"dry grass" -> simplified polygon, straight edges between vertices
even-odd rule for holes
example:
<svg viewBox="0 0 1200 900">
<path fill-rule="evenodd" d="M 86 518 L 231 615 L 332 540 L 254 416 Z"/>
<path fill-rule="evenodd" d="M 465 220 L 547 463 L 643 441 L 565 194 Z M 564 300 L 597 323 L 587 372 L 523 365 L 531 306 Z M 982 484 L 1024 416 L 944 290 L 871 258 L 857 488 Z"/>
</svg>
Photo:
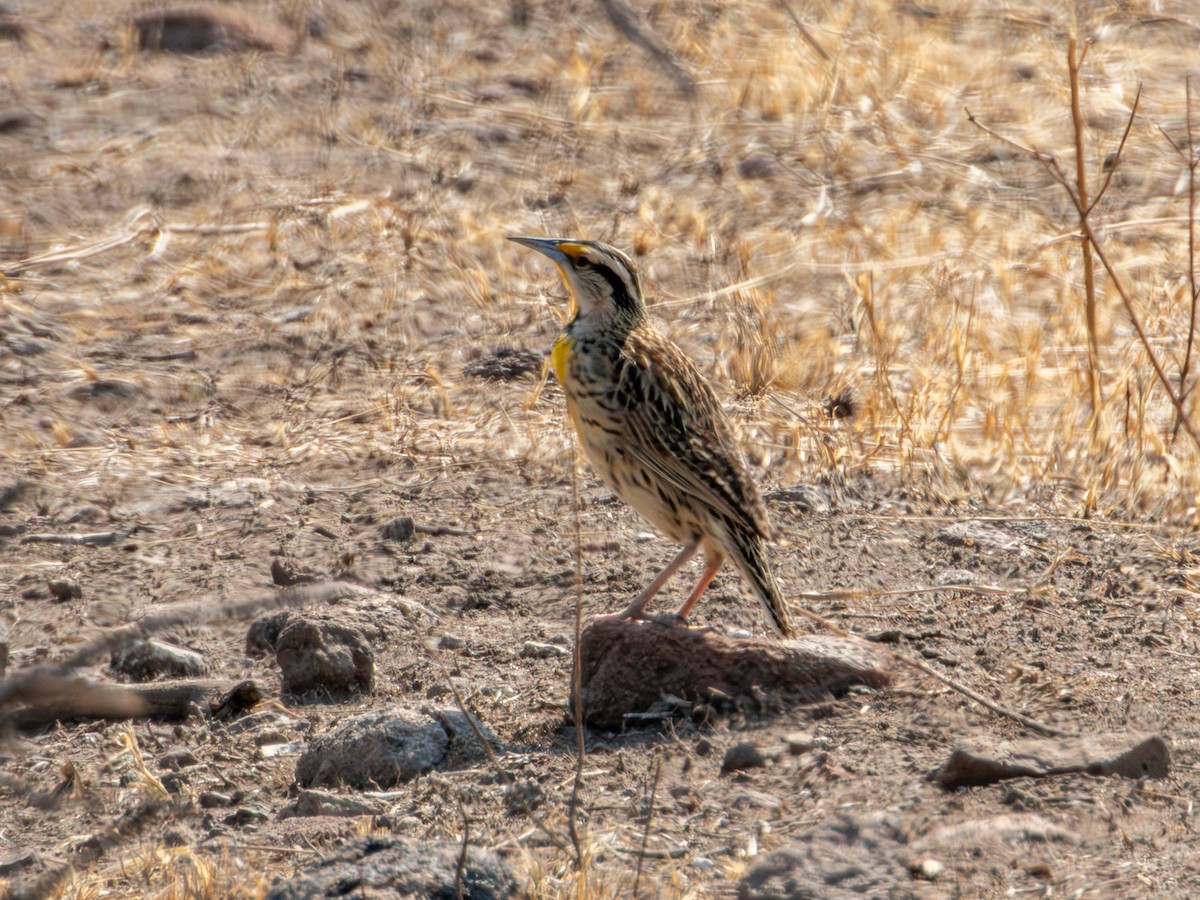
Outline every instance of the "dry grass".
<svg viewBox="0 0 1200 900">
<path fill-rule="evenodd" d="M 1200 451 L 1182 430 L 1108 277 L 1097 271 L 1096 355 L 1102 406 L 1092 404 L 1082 261 L 1074 208 L 1037 163 L 970 125 L 963 109 L 1017 142 L 1073 162 L 1066 36 L 1095 40 L 1081 73 L 1087 171 L 1096 192 L 1140 84 L 1143 98 L 1119 170 L 1092 221 L 1171 380 L 1178 385 L 1192 313 L 1187 164 L 1163 136 L 1186 148 L 1185 77 L 1200 70 L 1200 16 L 1183 0 L 1122 4 L 944 0 L 929 17 L 891 0 L 808 3 L 803 22 L 831 59 L 820 60 L 781 5 L 658 3 L 647 21 L 696 80 L 697 99 L 683 97 L 647 56 L 618 37 L 598 4 L 533 4 L 528 27 L 512 25 L 507 4 L 314 4 L 323 35 L 290 55 L 251 52 L 184 57 L 137 52 L 123 2 L 82 0 L 68 10 L 28 3 L 26 41 L 0 43 L 10 104 L 42 115 L 45 125 L 1 134 L 0 309 L 0 474 L 61 486 L 111 484 L 117 503 L 132 508 L 154 490 L 185 492 L 235 472 L 258 498 L 290 488 L 292 467 L 323 474 L 346 490 L 440 481 L 447 496 L 470 499 L 452 480 L 459 468 L 561 479 L 568 440 L 555 397 L 526 381 L 501 389 L 462 377 L 463 364 L 498 344 L 547 349 L 566 309 L 544 266 L 504 241 L 506 234 L 577 235 L 608 240 L 637 253 L 666 330 L 692 352 L 738 412 L 751 458 L 772 485 L 882 473 L 949 500 L 1038 498 L 1063 515 L 1133 519 L 1191 531 L 1200 523 Z M 228 896 L 245 863 L 155 847 L 134 849 L 115 870 L 81 873 L 59 896 L 99 897 L 102 885 L 167 878 L 166 896 Z M 69 418 L 43 400 L 104 380 L 128 381 L 149 405 L 130 423 L 92 404 Z M 576 897 L 579 872 L 529 861 L 533 897 Z M 255 13 L 290 27 L 304 5 L 262 2 Z M 855 416 L 831 421 L 821 402 L 848 389 Z M 588 897 L 622 896 L 629 883 L 589 880 Z M 52 341 L 44 353 L 17 352 L 25 339 Z M 687 896 L 664 881 L 662 896 Z"/>
<path fill-rule="evenodd" d="M 337 346 L 372 346 L 377 392 L 340 411 L 278 403 L 252 427 L 160 427 L 112 460 L 135 465 L 125 454 L 233 452 L 261 458 L 255 443 L 296 455 L 375 445 L 382 451 L 497 453 L 497 429 L 508 457 L 544 457 L 544 443 L 456 377 L 460 361 L 444 341 L 500 333 L 535 347 L 545 344 L 559 317 L 543 272 L 501 242 L 507 232 L 585 233 L 632 247 L 641 255 L 669 329 L 736 393 L 785 401 L 757 404 L 749 421 L 761 460 L 786 457 L 779 480 L 820 477 L 818 443 L 832 430 L 852 428 L 858 453 L 846 469 L 894 469 L 914 479 L 940 467 L 972 469 L 995 491 L 1057 490 L 1064 512 L 1143 515 L 1194 523 L 1197 448 L 1172 434 L 1173 413 L 1103 276 L 1096 315 L 1103 408 L 1091 409 L 1081 262 L 1067 201 L 1036 166 L 967 124 L 964 107 L 1006 135 L 1064 159 L 1072 158 L 1063 37 L 1069 28 L 1098 38 L 1083 71 L 1089 171 L 1098 184 L 1138 82 L 1146 95 L 1120 171 L 1095 219 L 1171 376 L 1178 377 L 1189 322 L 1186 169 L 1158 129 L 1183 142 L 1186 24 L 1173 31 L 1150 17 L 1081 8 L 1077 22 L 1055 11 L 948 4 L 932 19 L 897 12 L 889 2 L 829 6 L 809 21 L 834 60 L 819 61 L 781 11 L 661 9 L 654 23 L 698 75 L 700 101 L 687 103 L 591 13 L 578 20 L 574 42 L 540 45 L 541 23 L 515 30 L 494 11 L 505 52 L 454 39 L 459 13 L 449 8 L 424 25 L 379 9 L 375 23 L 325 10 L 328 41 L 290 59 L 243 54 L 183 59 L 140 55 L 118 44 L 68 82 L 95 90 L 95 99 L 75 105 L 56 145 L 9 164 L 11 256 L 34 257 L 128 235 L 128 243 L 53 265 L 20 266 L 5 284 L 5 314 L 65 318 L 80 341 L 124 335 L 160 352 L 220 341 L 226 354 L 301 329 Z M 91 37 L 45 13 L 36 30 L 44 47 L 10 50 L 18 92 L 65 80 L 63 67 Z M 8 441 L 10 459 L 88 457 L 61 451 L 81 436 L 66 422 Z M 275 381 L 337 387 L 338 360 L 280 360 Z M 848 425 L 821 424 L 813 402 L 849 386 L 860 414 Z M 232 93 L 214 99 L 191 89 L 234 67 Z M 59 360 L 60 380 L 96 378 L 84 358 Z M 198 322 L 161 337 L 178 308 L 195 308 Z M 119 22 L 106 4 L 87 5 L 83 23 Z M 402 55 L 370 34 L 412 32 Z M 176 392 L 200 402 L 207 388 L 182 376 Z M 259 406 L 238 375 L 223 387 Z M 371 74 L 365 83 L 346 80 L 350 61 Z M 114 118 L 124 126 L 91 151 Z M 551 406 L 536 433 L 556 424 Z"/>
</svg>

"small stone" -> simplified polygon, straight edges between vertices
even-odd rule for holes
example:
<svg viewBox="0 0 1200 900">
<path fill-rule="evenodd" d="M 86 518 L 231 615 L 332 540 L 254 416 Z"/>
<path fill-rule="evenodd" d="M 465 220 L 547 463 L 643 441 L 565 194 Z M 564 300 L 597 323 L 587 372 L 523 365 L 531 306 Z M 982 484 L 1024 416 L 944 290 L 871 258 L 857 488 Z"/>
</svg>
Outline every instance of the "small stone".
<svg viewBox="0 0 1200 900">
<path fill-rule="evenodd" d="M 294 36 L 273 21 L 247 12 L 215 5 L 153 11 L 138 16 L 134 21 L 140 50 L 191 54 L 195 53 L 253 49 L 271 51 L 282 51 L 294 44 Z"/>
<path fill-rule="evenodd" d="M 487 759 L 489 748 L 500 747 L 502 743 L 497 735 L 475 715 L 464 713 L 461 709 L 454 707 L 437 708 L 433 707 L 423 707 L 421 711 L 430 716 L 440 724 L 449 739 L 449 750 L 455 757 L 455 762 L 460 764 Z"/>
<path fill-rule="evenodd" d="M 442 762 L 449 750 L 450 740 L 442 725 L 424 714 L 408 709 L 387 709 L 352 718 L 334 730 L 314 738 L 296 764 L 296 780 L 301 786 L 310 787 L 345 785 L 361 789 L 387 789 L 426 773 Z"/>
<path fill-rule="evenodd" d="M 297 584 L 314 583 L 320 580 L 320 576 L 300 565 L 293 560 L 285 560 L 277 558 L 272 561 L 271 568 L 272 581 L 276 585 L 282 587 L 292 586 Z"/>
<path fill-rule="evenodd" d="M 798 756 L 806 753 L 812 750 L 819 745 L 820 741 L 809 732 L 797 731 L 785 736 L 784 741 L 790 754 Z"/>
<path fill-rule="evenodd" d="M 227 691 L 215 697 L 210 703 L 210 713 L 214 719 L 221 720 L 234 718 L 259 704 L 263 698 L 263 692 L 257 683 L 252 680 L 248 679 L 237 683 Z"/>
<path fill-rule="evenodd" d="M 774 156 L 764 151 L 754 151 L 738 162 L 737 169 L 740 176 L 745 179 L 768 179 L 782 174 L 785 170 Z"/>
<path fill-rule="evenodd" d="M 62 602 L 74 599 L 80 599 L 82 596 L 82 587 L 77 581 L 71 578 L 61 578 L 50 581 L 48 585 L 51 596 L 56 600 Z"/>
<path fill-rule="evenodd" d="M 519 655 L 523 658 L 532 658 L 541 659 L 570 657 L 570 651 L 563 647 L 552 644 L 529 641 L 524 641 Z"/>
<path fill-rule="evenodd" d="M 945 869 L 945 865 L 936 859 L 927 858 L 921 861 L 917 870 L 919 877 L 926 881 L 932 882 L 938 879 Z"/>
<path fill-rule="evenodd" d="M 123 379 L 96 379 L 77 386 L 66 392 L 70 398 L 82 402 L 98 402 L 102 407 L 109 408 L 115 403 L 145 399 L 146 390 L 138 384 Z"/>
<path fill-rule="evenodd" d="M 295 871 L 278 877 L 264 900 L 298 900 L 302 898 L 355 896 L 368 897 L 470 898 L 474 900 L 502 900 L 517 895 L 515 883 L 506 863 L 497 854 L 473 844 L 464 849 L 460 842 L 410 841 L 390 835 L 373 834 L 348 840 L 331 853 L 318 856 Z M 402 819 L 396 827 L 408 828 Z M 418 820 L 417 829 L 428 827 Z"/>
<path fill-rule="evenodd" d="M 464 368 L 464 374 L 470 377 L 491 380 L 510 381 L 527 374 L 536 374 L 541 371 L 545 359 L 544 354 L 524 349 L 507 346 L 500 346 L 491 350 L 489 354 L 468 363 Z M 489 137 L 494 139 L 497 134 L 493 132 Z"/>
<path fill-rule="evenodd" d="M 935 585 L 940 586 L 973 585 L 982 583 L 983 579 L 976 573 L 969 570 L 959 569 L 947 569 L 940 573 L 935 578 Z"/>
<path fill-rule="evenodd" d="M 205 809 L 222 808 L 230 806 L 232 802 L 232 798 L 229 795 L 213 791 L 205 791 L 199 794 L 198 800 L 200 807 Z"/>
<path fill-rule="evenodd" d="M 110 665 L 111 670 L 136 682 L 148 682 L 160 677 L 181 678 L 197 677 L 208 673 L 211 669 L 205 658 L 199 653 L 155 639 L 137 641 L 113 653 Z"/>
<path fill-rule="evenodd" d="M 446 633 L 439 640 L 437 647 L 443 650 L 457 650 L 462 649 L 465 645 L 463 639 L 454 634 Z"/>
<path fill-rule="evenodd" d="M 245 647 L 246 654 L 251 657 L 262 657 L 274 652 L 279 635 L 291 618 L 291 613 L 287 611 L 282 611 L 261 618 L 252 623 L 247 632 Z"/>
<path fill-rule="evenodd" d="M 721 770 L 722 774 L 766 766 L 767 759 L 754 741 L 744 741 L 733 745 L 726 752 L 722 764 Z"/>
<path fill-rule="evenodd" d="M 1023 545 L 1022 541 L 1014 535 L 995 525 L 984 522 L 963 521 L 952 523 L 942 528 L 935 534 L 935 538 L 950 546 L 964 547 L 996 551 L 1011 551 L 1020 549 Z"/>
<path fill-rule="evenodd" d="M 237 828 L 241 828 L 269 820 L 270 816 L 265 810 L 254 806 L 247 806 L 237 810 L 224 819 L 224 824 Z"/>
<path fill-rule="evenodd" d="M 412 539 L 415 534 L 415 523 L 412 517 L 406 516 L 398 516 L 381 525 L 380 531 L 382 539 L 387 541 L 406 542 Z"/>
<path fill-rule="evenodd" d="M 285 693 L 296 694 L 318 692 L 331 697 L 341 697 L 360 692 L 369 692 L 373 689 L 375 666 L 373 653 L 362 632 L 355 628 L 303 619 L 290 623 L 280 634 L 275 646 L 276 656 L 282 675 L 282 688 Z"/>
<path fill-rule="evenodd" d="M 336 794 L 328 791 L 318 790 L 301 790 L 295 802 L 281 811 L 279 818 L 323 816 L 353 817 L 366 815 L 371 816 L 383 815 L 387 810 L 386 805 L 380 801 L 364 798 Z"/>
<path fill-rule="evenodd" d="M 193 751 L 185 747 L 175 747 L 163 754 L 158 760 L 160 768 L 167 770 L 179 770 L 200 764 L 199 760 Z"/>
</svg>

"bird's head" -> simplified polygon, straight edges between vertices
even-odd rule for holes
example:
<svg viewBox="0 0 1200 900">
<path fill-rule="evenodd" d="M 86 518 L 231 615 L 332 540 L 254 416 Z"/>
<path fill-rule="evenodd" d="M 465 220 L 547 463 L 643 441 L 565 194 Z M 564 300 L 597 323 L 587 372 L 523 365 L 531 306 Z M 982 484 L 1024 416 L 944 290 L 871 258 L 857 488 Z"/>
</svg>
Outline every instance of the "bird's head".
<svg viewBox="0 0 1200 900">
<path fill-rule="evenodd" d="M 625 322 L 633 325 L 646 317 L 646 311 L 638 275 L 630 258 L 612 246 L 599 242 L 571 239 L 513 237 L 509 239 L 549 256 L 557 265 L 572 300 L 572 319 Z"/>
</svg>

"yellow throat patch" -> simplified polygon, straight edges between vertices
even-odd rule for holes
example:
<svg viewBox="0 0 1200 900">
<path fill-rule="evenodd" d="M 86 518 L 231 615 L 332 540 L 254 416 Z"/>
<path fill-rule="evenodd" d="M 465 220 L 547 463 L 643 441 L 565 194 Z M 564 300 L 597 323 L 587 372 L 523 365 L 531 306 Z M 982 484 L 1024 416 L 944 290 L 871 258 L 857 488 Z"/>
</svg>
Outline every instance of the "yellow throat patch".
<svg viewBox="0 0 1200 900">
<path fill-rule="evenodd" d="M 555 374 L 560 386 L 565 385 L 569 358 L 574 340 L 564 333 L 559 336 L 552 350 L 551 359 Z"/>
</svg>

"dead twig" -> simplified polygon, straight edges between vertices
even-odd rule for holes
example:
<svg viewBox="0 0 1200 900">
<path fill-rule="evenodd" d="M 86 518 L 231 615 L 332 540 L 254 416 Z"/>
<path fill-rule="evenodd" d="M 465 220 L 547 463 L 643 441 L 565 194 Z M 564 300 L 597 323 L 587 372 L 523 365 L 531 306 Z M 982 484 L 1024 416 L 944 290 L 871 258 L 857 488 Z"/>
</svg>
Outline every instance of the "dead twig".
<svg viewBox="0 0 1200 900">
<path fill-rule="evenodd" d="M 1085 237 L 1080 240 L 1080 247 L 1084 276 L 1085 321 L 1088 351 L 1088 381 L 1092 404 L 1093 437 L 1098 440 L 1103 430 L 1102 423 L 1103 395 L 1101 384 L 1097 322 L 1097 310 L 1095 278 L 1091 244 Z M 1090 45 L 1085 43 L 1083 51 L 1077 55 L 1075 35 L 1068 37 L 1067 57 L 1071 99 L 1071 108 L 1075 148 L 1075 185 L 1081 211 L 1081 219 L 1086 218 L 1093 208 L 1089 203 L 1084 142 L 1084 128 L 1079 89 L 1079 69 Z"/>
<path fill-rule="evenodd" d="M 1179 375 L 1179 390 L 1181 398 L 1186 399 L 1190 391 L 1188 383 L 1194 349 L 1197 324 L 1197 308 L 1200 301 L 1200 274 L 1197 269 L 1196 258 L 1196 234 L 1197 168 L 1200 164 L 1200 156 L 1196 152 L 1192 119 L 1192 102 L 1189 76 L 1185 78 L 1185 116 L 1187 135 L 1187 145 L 1186 149 L 1177 144 L 1160 126 L 1159 131 L 1185 163 L 1188 169 L 1188 268 L 1190 301 L 1188 333 Z M 1172 445 L 1177 440 L 1182 421 L 1177 415 L 1172 431 Z"/>
<path fill-rule="evenodd" d="M 20 543 L 44 543 L 74 545 L 107 546 L 114 544 L 128 536 L 129 531 L 111 531 L 82 534 L 66 534 L 38 533 L 26 535 L 21 538 Z"/>
<path fill-rule="evenodd" d="M 464 806 L 460 800 L 458 805 L 459 813 L 463 822 L 463 837 L 456 865 L 455 880 L 455 897 L 459 900 L 463 900 L 468 896 L 464 879 L 470 840 L 470 820 Z"/>
<path fill-rule="evenodd" d="M 1125 311 L 1159 383 L 1175 409 L 1181 425 L 1196 445 L 1200 449 L 1200 433 L 1190 421 L 1180 394 L 1176 393 L 1157 356 L 1146 333 L 1128 290 L 1109 259 L 1095 230 L 1092 226 L 1086 208 L 1063 172 L 1054 156 L 1020 144 L 998 133 L 984 125 L 967 109 L 966 114 L 969 121 L 981 130 L 1006 144 L 1029 154 L 1040 163 L 1053 180 L 1063 188 L 1074 205 L 1080 218 L 1080 228 L 1109 277 L 1122 302 Z"/>
<path fill-rule="evenodd" d="M 892 649 L 893 656 L 903 664 L 929 675 L 962 695 L 995 713 L 1018 723 L 1030 730 L 1047 736 L 1068 737 L 1077 737 L 1080 733 L 1057 728 L 1011 710 L 983 696 L 973 689 L 939 672 L 923 661 L 909 656 L 896 649 Z M 792 605 L 793 610 L 841 637 L 864 641 L 862 637 L 846 630 L 826 618 L 803 607 Z"/>
<path fill-rule="evenodd" d="M 661 775 L 662 763 L 662 758 L 660 754 L 656 760 L 654 775 L 650 795 L 648 808 L 640 846 L 637 856 L 634 884 L 632 894 L 637 899 L 643 867 L 643 862 L 646 857 L 648 840 L 654 814 L 655 803 Z"/>
<path fill-rule="evenodd" d="M 816 40 L 800 18 L 793 5 L 787 0 L 779 0 L 779 4 L 786 11 L 796 27 L 802 38 L 824 62 L 831 62 L 831 57 Z"/>
<path fill-rule="evenodd" d="M 625 37 L 648 53 L 657 65 L 673 78 L 679 91 L 690 99 L 694 99 L 697 92 L 694 79 L 675 60 L 673 53 L 663 41 L 640 24 L 637 15 L 621 0 L 599 0 L 600 4 L 616 29 Z"/>
<path fill-rule="evenodd" d="M 574 651 L 572 673 L 572 688 L 574 700 L 572 710 L 576 748 L 576 764 L 568 810 L 568 825 L 581 880 L 579 896 L 587 896 L 586 886 L 587 876 L 583 846 L 583 837 L 579 831 L 578 810 L 583 782 L 586 748 L 582 691 L 583 578 L 583 553 L 578 466 L 577 456 L 572 445 L 570 452 L 570 462 L 574 521 L 576 585 Z"/>
</svg>

